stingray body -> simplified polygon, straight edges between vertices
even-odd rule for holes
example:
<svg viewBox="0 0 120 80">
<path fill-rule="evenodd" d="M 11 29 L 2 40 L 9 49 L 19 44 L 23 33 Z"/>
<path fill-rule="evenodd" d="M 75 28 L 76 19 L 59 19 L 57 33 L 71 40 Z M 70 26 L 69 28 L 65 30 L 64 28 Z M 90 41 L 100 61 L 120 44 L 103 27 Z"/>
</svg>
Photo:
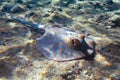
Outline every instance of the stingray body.
<svg viewBox="0 0 120 80">
<path fill-rule="evenodd" d="M 13 19 L 23 24 L 24 25 L 37 29 L 38 29 L 45 31 L 42 37 L 38 38 L 36 38 L 36 45 L 41 54 L 43 54 L 46 58 L 51 59 L 57 61 L 66 61 L 71 60 L 84 58 L 86 57 L 93 58 L 93 57 L 95 54 L 95 47 L 94 42 L 91 38 L 83 36 L 83 33 L 82 35 L 78 33 L 74 32 L 71 31 L 63 28 L 58 27 L 48 26 L 37 24 L 25 21 L 25 20 L 17 18 L 12 17 L 12 19 Z M 76 42 L 74 41 L 75 39 L 76 41 Z M 78 40 L 78 44 L 77 42 Z"/>
</svg>

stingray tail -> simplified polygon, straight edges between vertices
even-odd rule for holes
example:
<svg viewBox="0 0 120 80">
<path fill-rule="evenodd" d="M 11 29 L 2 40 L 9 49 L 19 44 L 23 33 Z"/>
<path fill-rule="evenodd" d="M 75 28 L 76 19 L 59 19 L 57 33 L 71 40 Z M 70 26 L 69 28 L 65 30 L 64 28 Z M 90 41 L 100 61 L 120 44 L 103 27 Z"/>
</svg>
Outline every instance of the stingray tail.
<svg viewBox="0 0 120 80">
<path fill-rule="evenodd" d="M 21 18 L 16 18 L 15 16 L 11 16 L 11 20 L 12 19 L 28 27 L 35 29 L 44 29 L 45 25 L 41 25 L 36 23 L 29 22 Z"/>
</svg>

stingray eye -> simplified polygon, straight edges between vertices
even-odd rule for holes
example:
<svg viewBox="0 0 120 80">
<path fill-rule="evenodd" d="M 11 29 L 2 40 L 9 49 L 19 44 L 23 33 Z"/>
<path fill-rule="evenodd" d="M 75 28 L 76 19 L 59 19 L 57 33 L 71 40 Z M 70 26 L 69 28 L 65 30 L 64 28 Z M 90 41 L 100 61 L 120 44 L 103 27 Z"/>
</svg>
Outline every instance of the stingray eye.
<svg viewBox="0 0 120 80">
<path fill-rule="evenodd" d="M 71 43 L 73 47 L 74 45 L 75 47 L 75 40 L 73 39 Z"/>
<path fill-rule="evenodd" d="M 71 44 L 74 49 L 78 50 L 81 46 L 82 45 L 78 39 L 72 39 Z"/>
</svg>

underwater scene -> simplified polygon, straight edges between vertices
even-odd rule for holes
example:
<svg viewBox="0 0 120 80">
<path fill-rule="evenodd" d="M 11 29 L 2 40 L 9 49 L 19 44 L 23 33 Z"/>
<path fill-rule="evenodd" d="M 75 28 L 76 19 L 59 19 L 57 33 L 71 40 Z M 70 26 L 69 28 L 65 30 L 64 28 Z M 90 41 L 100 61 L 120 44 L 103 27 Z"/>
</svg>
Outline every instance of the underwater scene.
<svg viewBox="0 0 120 80">
<path fill-rule="evenodd" d="M 120 80 L 120 0 L 0 0 L 0 80 Z"/>
</svg>

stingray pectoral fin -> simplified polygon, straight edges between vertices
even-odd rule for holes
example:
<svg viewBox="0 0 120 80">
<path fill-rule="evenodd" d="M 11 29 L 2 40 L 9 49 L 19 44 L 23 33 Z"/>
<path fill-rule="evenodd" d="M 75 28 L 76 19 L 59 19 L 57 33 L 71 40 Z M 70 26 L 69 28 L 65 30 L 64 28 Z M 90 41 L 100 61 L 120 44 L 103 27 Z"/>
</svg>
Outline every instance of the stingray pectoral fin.
<svg viewBox="0 0 120 80">
<path fill-rule="evenodd" d="M 84 54 L 80 51 L 72 50 L 71 48 L 71 51 L 66 52 L 68 51 L 62 51 L 64 50 L 60 51 L 60 49 L 56 50 L 52 50 L 46 47 L 46 48 L 41 47 L 40 51 L 44 56 L 45 57 L 52 60 L 59 61 L 67 61 L 80 59 L 85 57 L 87 55 Z"/>
<path fill-rule="evenodd" d="M 84 53 L 79 50 L 76 50 L 70 47 L 65 43 L 61 43 L 57 42 L 53 39 L 48 39 L 51 37 L 47 36 L 43 36 L 43 37 L 39 39 L 39 37 L 36 41 L 36 45 L 38 49 L 40 52 L 41 53 L 47 58 L 50 59 L 57 61 L 66 61 L 80 59 L 86 56 Z"/>
<path fill-rule="evenodd" d="M 85 57 L 85 55 L 81 52 L 74 52 L 70 53 L 66 53 L 68 54 L 64 53 L 63 53 L 60 55 L 52 57 L 53 60 L 58 61 L 67 61 L 80 59 Z"/>
</svg>

